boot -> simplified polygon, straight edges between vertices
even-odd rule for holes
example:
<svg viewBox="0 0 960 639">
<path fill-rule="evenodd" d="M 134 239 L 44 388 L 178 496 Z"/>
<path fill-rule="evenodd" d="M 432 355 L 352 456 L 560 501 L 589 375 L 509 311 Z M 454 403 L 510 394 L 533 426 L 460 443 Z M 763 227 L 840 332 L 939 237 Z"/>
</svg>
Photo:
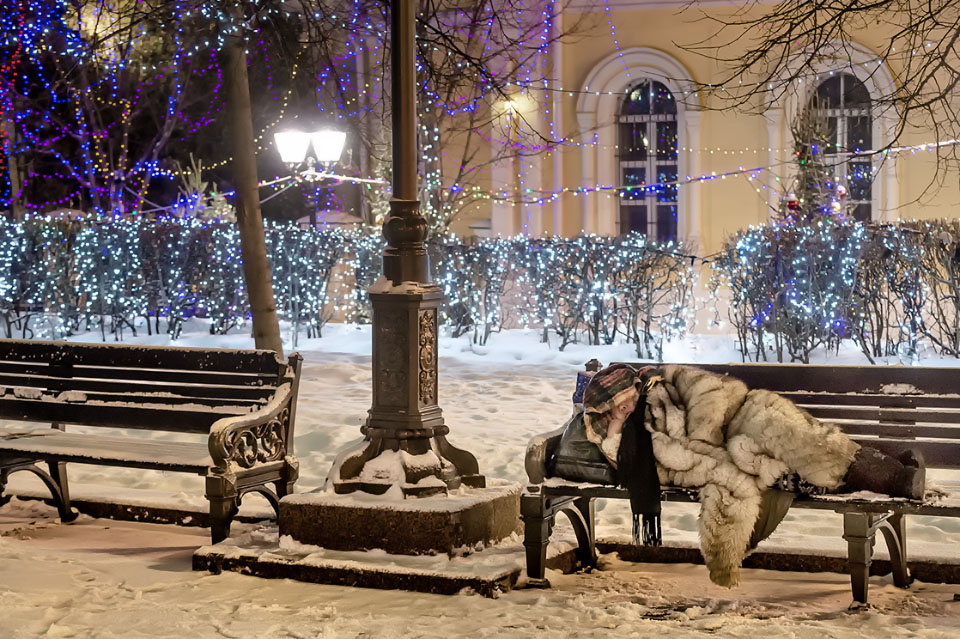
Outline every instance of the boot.
<svg viewBox="0 0 960 639">
<path fill-rule="evenodd" d="M 852 492 L 867 491 L 918 500 L 922 500 L 925 484 L 925 467 L 922 455 L 917 450 L 906 451 L 899 460 L 889 456 L 876 449 L 862 446 L 858 451 L 845 476 L 843 486 L 845 490 Z"/>
<path fill-rule="evenodd" d="M 924 495 L 926 482 L 925 471 L 925 460 L 922 453 L 917 449 L 907 449 L 898 459 L 904 466 L 904 471 L 898 483 L 898 487 L 905 495 L 912 499 L 922 500 Z"/>
</svg>

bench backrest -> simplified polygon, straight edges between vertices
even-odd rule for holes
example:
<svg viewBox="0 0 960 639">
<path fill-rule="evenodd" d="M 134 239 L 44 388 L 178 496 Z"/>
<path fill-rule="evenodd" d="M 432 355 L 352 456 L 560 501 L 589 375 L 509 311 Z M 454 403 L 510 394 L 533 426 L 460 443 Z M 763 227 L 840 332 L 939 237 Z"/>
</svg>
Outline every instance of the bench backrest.
<svg viewBox="0 0 960 639">
<path fill-rule="evenodd" d="M 924 455 L 929 467 L 960 469 L 960 368 L 885 366 L 843 366 L 788 364 L 732 364 L 682 364 L 721 374 L 728 374 L 741 380 L 751 387 L 774 391 L 792 400 L 818 419 L 836 424 L 856 441 L 882 450 L 890 454 L 898 454 L 907 448 L 918 448 Z"/>
<path fill-rule="evenodd" d="M 0 339 L 0 418 L 16 420 L 165 430 L 181 432 L 208 432 L 213 422 L 225 416 L 246 414 L 262 406 L 273 396 L 280 385 L 292 379 L 291 367 L 271 351 L 192 348 Z"/>
</svg>

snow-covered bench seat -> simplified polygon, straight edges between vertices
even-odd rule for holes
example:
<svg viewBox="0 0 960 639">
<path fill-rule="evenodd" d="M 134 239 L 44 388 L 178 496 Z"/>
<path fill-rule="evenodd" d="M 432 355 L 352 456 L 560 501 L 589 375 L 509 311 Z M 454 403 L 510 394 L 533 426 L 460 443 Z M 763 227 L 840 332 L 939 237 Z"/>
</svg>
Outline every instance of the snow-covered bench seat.
<svg viewBox="0 0 960 639">
<path fill-rule="evenodd" d="M 885 366 L 836 366 L 781 364 L 739 364 L 711 365 L 689 364 L 712 372 L 736 376 L 752 388 L 764 388 L 783 394 L 820 419 L 837 424 L 855 440 L 896 456 L 908 448 L 918 449 L 924 454 L 928 468 L 960 469 L 960 368 Z M 548 584 L 544 579 L 546 551 L 557 513 L 562 512 L 570 519 L 578 540 L 577 558 L 582 566 L 596 565 L 594 502 L 597 498 L 628 499 L 627 491 L 611 486 L 580 484 L 549 477 L 548 466 L 563 432 L 562 428 L 530 439 L 526 453 L 526 470 L 530 482 L 521 496 L 527 571 L 533 583 Z M 837 494 L 819 496 L 797 495 L 792 507 L 834 510 L 843 515 L 843 537 L 847 542 L 847 560 L 854 600 L 866 604 L 875 533 L 880 530 L 889 550 L 895 584 L 904 588 L 910 584 L 906 553 L 906 515 L 960 517 L 960 506 L 931 497 L 922 502 L 895 498 L 868 498 Z M 664 501 L 697 501 L 697 491 L 663 487 Z"/>
<path fill-rule="evenodd" d="M 215 543 L 228 536 L 230 525 L 245 492 L 259 492 L 277 509 L 279 498 L 292 492 L 299 470 L 292 448 L 297 391 L 302 358 L 294 353 L 285 363 L 272 351 L 117 345 L 0 339 L 0 419 L 51 424 L 51 429 L 17 423 L 0 426 L 0 505 L 9 474 L 23 469 L 39 476 L 50 490 L 64 522 L 77 518 L 70 505 L 66 463 L 78 463 L 195 473 L 205 477 L 206 497 L 210 503 L 211 534 Z M 139 431 L 165 431 L 195 435 L 164 442 Z M 66 432 L 67 424 L 122 429 L 111 431 Z"/>
</svg>

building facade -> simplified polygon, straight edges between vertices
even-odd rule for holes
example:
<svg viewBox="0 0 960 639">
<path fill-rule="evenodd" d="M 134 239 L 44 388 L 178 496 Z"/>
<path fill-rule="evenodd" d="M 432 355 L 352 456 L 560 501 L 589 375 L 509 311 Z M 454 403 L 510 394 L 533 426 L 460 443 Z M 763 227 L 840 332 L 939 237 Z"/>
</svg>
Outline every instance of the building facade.
<svg viewBox="0 0 960 639">
<path fill-rule="evenodd" d="M 940 189 L 929 188 L 937 166 L 933 152 L 870 153 L 890 143 L 897 117 L 876 103 L 896 87 L 895 72 L 879 61 L 878 52 L 891 35 L 880 29 L 863 33 L 863 41 L 836 43 L 841 54 L 808 70 L 785 90 L 757 93 L 743 108 L 726 107 L 722 97 L 696 88 L 716 82 L 725 70 L 717 60 L 692 46 L 709 40 L 718 27 L 709 17 L 724 17 L 744 8 L 728 2 L 701 2 L 692 8 L 686 0 L 585 0 L 562 10 L 551 27 L 555 35 L 573 33 L 551 44 L 545 86 L 529 90 L 510 106 L 561 143 L 551 151 L 496 160 L 490 172 L 490 192 L 526 194 L 522 197 L 505 197 L 474 206 L 456 223 L 454 230 L 488 235 L 547 234 L 574 236 L 585 232 L 611 236 L 635 229 L 657 238 L 682 240 L 703 255 L 718 249 L 727 236 L 746 226 L 767 223 L 781 208 L 796 172 L 791 124 L 814 98 L 829 125 L 832 147 L 827 149 L 837 184 L 845 188 L 849 215 L 865 221 L 889 222 L 900 219 L 954 217 L 959 193 L 949 178 Z M 921 145 L 934 142 L 929 131 L 919 126 L 901 136 L 898 145 Z M 493 130 L 491 145 L 504 144 Z M 724 57 L 737 54 L 727 47 Z"/>
</svg>

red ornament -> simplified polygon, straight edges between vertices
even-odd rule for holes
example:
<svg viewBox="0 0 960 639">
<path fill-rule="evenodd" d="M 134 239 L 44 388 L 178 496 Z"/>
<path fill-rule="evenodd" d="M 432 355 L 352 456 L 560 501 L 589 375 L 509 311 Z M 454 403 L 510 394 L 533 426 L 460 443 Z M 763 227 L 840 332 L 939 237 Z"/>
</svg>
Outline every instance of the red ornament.
<svg viewBox="0 0 960 639">
<path fill-rule="evenodd" d="M 846 198 L 848 194 L 847 188 L 842 185 L 838 185 L 836 189 L 836 196 L 838 200 L 842 200 Z"/>
<path fill-rule="evenodd" d="M 793 211 L 798 211 L 800 203 L 798 198 L 794 194 L 790 194 L 786 199 L 786 205 L 788 210 Z"/>
</svg>

